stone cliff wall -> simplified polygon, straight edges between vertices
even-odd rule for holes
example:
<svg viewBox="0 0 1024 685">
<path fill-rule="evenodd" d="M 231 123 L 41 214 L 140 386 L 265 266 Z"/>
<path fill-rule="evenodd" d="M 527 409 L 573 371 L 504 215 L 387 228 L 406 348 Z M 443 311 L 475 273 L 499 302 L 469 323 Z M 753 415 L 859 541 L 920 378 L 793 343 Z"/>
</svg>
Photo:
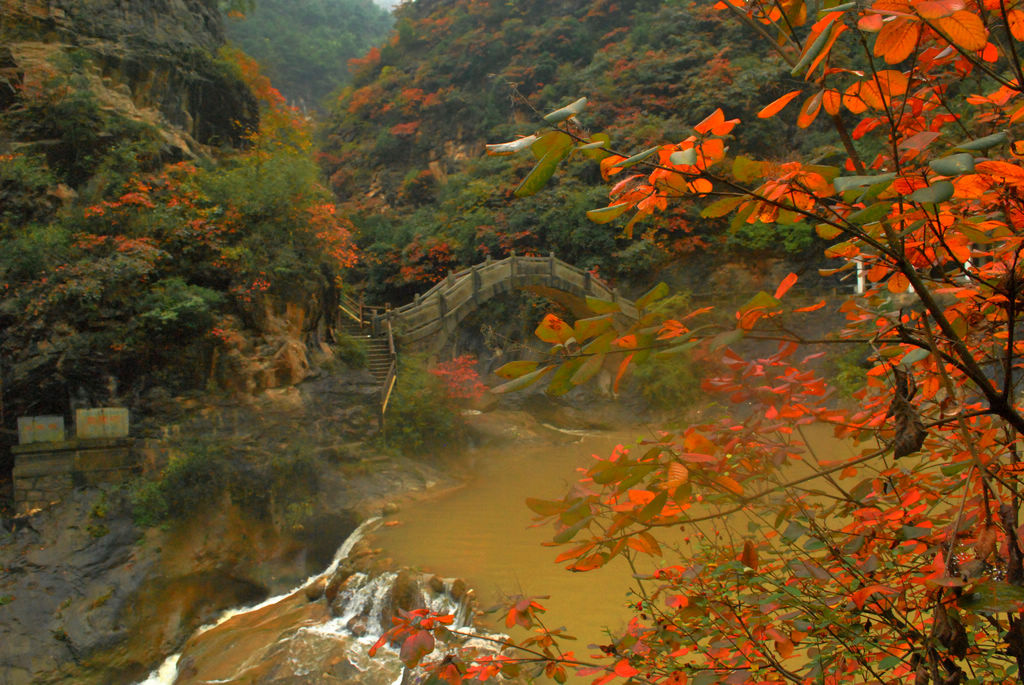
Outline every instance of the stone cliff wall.
<svg viewBox="0 0 1024 685">
<path fill-rule="evenodd" d="M 197 152 L 197 145 L 240 145 L 258 120 L 258 107 L 250 92 L 231 70 L 215 59 L 215 52 L 224 41 L 221 17 L 212 0 L 0 0 L 0 111 L 16 105 L 21 96 L 51 79 L 58 59 L 73 52 L 88 59 L 89 88 L 103 107 L 130 119 L 150 123 L 161 129 L 170 147 L 187 157 Z"/>
</svg>

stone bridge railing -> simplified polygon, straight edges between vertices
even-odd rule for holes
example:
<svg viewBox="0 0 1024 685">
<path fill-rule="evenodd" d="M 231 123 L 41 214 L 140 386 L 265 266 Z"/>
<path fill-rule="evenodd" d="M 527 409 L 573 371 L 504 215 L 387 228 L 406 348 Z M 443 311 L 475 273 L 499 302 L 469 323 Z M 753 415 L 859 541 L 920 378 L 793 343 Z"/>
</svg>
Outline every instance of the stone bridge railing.
<svg viewBox="0 0 1024 685">
<path fill-rule="evenodd" d="M 382 315 L 389 318 L 404 348 L 438 352 L 460 322 L 483 302 L 498 294 L 517 289 L 533 290 L 558 300 L 561 295 L 574 300 L 580 309 L 588 296 L 617 302 L 620 306 L 621 315 L 636 320 L 638 313 L 632 302 L 619 296 L 615 290 L 590 273 L 554 257 L 526 257 L 513 255 L 505 259 L 485 262 L 449 275 L 413 302 Z"/>
</svg>

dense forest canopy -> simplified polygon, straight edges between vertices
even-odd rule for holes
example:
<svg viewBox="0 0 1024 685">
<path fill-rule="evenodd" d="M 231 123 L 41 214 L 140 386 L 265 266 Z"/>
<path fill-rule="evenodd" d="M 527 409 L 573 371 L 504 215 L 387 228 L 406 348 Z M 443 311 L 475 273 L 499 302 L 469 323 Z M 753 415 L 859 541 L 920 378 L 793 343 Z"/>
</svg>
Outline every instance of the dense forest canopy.
<svg viewBox="0 0 1024 685">
<path fill-rule="evenodd" d="M 246 53 L 261 63 L 267 76 L 293 104 L 315 109 L 321 107 L 325 97 L 349 82 L 348 61 L 364 54 L 367 50 L 383 41 L 392 26 L 392 16 L 372 0 L 260 0 L 245 14 L 234 13 L 227 23 L 227 36 Z"/>
<path fill-rule="evenodd" d="M 758 120 L 753 113 L 785 91 L 789 67 L 779 58 L 754 52 L 757 32 L 726 19 L 705 4 L 635 0 L 628 2 L 421 2 L 398 7 L 395 30 L 387 44 L 352 62 L 353 81 L 333 106 L 322 144 L 322 159 L 333 189 L 359 227 L 368 292 L 374 299 L 401 302 L 442 276 L 450 268 L 517 252 L 555 255 L 608 277 L 642 285 L 650 274 L 687 254 L 733 251 L 733 257 L 755 264 L 767 254 L 788 254 L 810 262 L 819 251 L 811 226 L 797 224 L 782 234 L 753 224 L 722 238 L 682 207 L 636 228 L 646 239 L 638 242 L 587 221 L 584 214 L 603 193 L 598 163 L 582 158 L 528 206 L 510 201 L 509 189 L 494 182 L 513 166 L 525 174 L 524 160 L 485 158 L 483 144 L 532 132 L 540 114 L 583 95 L 592 100 L 583 123 L 588 131 L 608 133 L 619 144 L 641 147 L 674 139 L 688 129 L 688 122 L 719 100 L 728 103 L 729 114 L 751 122 L 750 135 L 732 142 L 734 151 L 775 156 L 807 153 L 824 160 L 841 152 L 815 127 L 802 131 L 789 122 Z M 691 286 L 707 278 L 707 266 L 690 270 Z"/>
</svg>

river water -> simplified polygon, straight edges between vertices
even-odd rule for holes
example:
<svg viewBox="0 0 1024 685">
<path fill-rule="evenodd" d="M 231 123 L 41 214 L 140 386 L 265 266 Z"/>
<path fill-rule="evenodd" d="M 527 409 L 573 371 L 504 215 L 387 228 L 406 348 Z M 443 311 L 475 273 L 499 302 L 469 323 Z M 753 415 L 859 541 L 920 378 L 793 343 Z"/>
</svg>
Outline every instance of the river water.
<svg viewBox="0 0 1024 685">
<path fill-rule="evenodd" d="M 523 503 L 528 496 L 544 499 L 561 498 L 578 475 L 575 469 L 589 465 L 594 454 L 606 457 L 617 444 L 634 444 L 639 430 L 628 432 L 567 434 L 561 443 L 529 442 L 480 449 L 473 479 L 466 487 L 437 501 L 423 501 L 408 506 L 389 518 L 398 525 L 377 528 L 371 536 L 372 544 L 383 548 L 399 565 L 414 565 L 442 575 L 463 577 L 477 592 L 481 605 L 487 607 L 513 595 L 551 595 L 541 602 L 548 610 L 544 620 L 549 627 L 565 626 L 579 638 L 581 646 L 600 641 L 604 625 L 616 629 L 628 619 L 625 593 L 631 571 L 620 557 L 604 568 L 586 573 L 571 573 L 553 561 L 562 549 L 542 545 L 553 536 L 552 527 L 534 527 L 533 514 Z"/>
<path fill-rule="evenodd" d="M 378 556 L 391 558 L 394 567 L 411 567 L 445 578 L 462 578 L 475 590 L 479 606 L 486 607 L 514 595 L 551 595 L 540 602 L 546 606 L 545 623 L 551 628 L 564 626 L 580 640 L 569 647 L 582 657 L 595 653 L 588 645 L 605 642 L 603 628 L 618 629 L 630 618 L 626 605 L 632 571 L 620 557 L 601 570 L 572 574 L 553 561 L 560 549 L 542 545 L 553 536 L 551 527 L 536 527 L 524 500 L 528 497 L 559 499 L 596 455 L 606 457 L 618 444 L 633 446 L 638 437 L 651 437 L 642 427 L 626 431 L 594 432 L 547 430 L 472 452 L 473 476 L 465 487 L 436 499 L 410 503 L 372 527 L 363 527 L 339 552 L 337 563 L 364 532 L 371 547 L 380 548 Z M 401 677 L 401 667 L 394 655 L 367 661 L 364 654 L 376 637 L 372 632 L 357 639 L 346 632 L 346 621 L 354 609 L 341 608 L 345 621 L 326 612 L 309 612 L 301 589 L 250 608 L 228 613 L 206 634 L 189 641 L 212 655 L 214 678 L 178 675 L 177 655 L 168 660 L 144 685 L 210 682 L 264 682 L 249 675 L 234 677 L 228 673 L 253 673 L 261 668 L 242 663 L 249 671 L 226 668 L 222 662 L 260 660 L 243 647 L 253 632 L 275 632 L 266 653 L 286 651 L 297 673 L 321 670 L 343 658 L 364 676 L 358 682 L 388 684 Z M 832 438 L 825 427 L 812 428 L 809 439 L 834 460 L 851 447 Z M 348 591 L 354 602 L 379 603 L 384 589 L 362 579 Z M 241 656 L 217 660 L 222 645 L 236 649 Z M 323 677 L 308 682 L 350 682 L 351 675 L 328 680 Z M 488 627 L 503 631 L 500 621 Z"/>
</svg>

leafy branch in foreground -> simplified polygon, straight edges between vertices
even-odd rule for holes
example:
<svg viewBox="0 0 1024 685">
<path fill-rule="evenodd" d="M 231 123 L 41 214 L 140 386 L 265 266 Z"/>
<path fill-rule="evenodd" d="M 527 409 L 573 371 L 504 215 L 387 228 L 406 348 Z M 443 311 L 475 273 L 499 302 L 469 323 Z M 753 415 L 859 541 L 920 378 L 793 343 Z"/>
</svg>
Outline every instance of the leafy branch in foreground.
<svg viewBox="0 0 1024 685">
<path fill-rule="evenodd" d="M 709 371 L 702 388 L 709 397 L 743 408 L 731 417 L 674 430 L 596 460 L 562 499 L 527 503 L 553 530 L 552 544 L 566 547 L 557 559 L 575 572 L 596 569 L 621 556 L 634 568 L 634 618 L 602 651 L 607 665 L 599 672 L 576 666 L 601 684 L 617 678 L 662 683 L 1017 682 L 1024 664 L 1024 552 L 1020 532 L 1021 337 L 1019 319 L 1024 303 L 1024 165 L 1024 142 L 1011 134 L 1024 116 L 1024 87 L 1017 43 L 1024 38 L 1024 10 L 1005 0 L 878 0 L 865 4 L 723 0 L 716 5 L 757 29 L 791 65 L 795 88 L 758 112 L 767 119 L 800 100 L 796 124 L 805 129 L 825 113 L 845 158 L 833 165 L 729 155 L 728 144 L 742 123 L 714 110 L 682 141 L 632 153 L 613 150 L 607 136 L 584 132 L 585 99 L 548 115 L 545 130 L 489 149 L 498 155 L 530 150 L 538 161 L 516 190 L 519 197 L 538 193 L 568 156 L 595 156 L 610 187 L 609 204 L 587 213 L 594 222 L 611 224 L 629 215 L 624 231 L 677 203 L 697 203 L 705 220 L 733 229 L 756 222 L 778 227 L 812 224 L 838 266 L 825 274 L 857 270 L 868 286 L 839 305 L 846 323 L 837 340 L 867 342 L 873 351 L 854 408 L 840 408 L 786 319 L 813 314 L 824 302 L 787 312 L 781 302 L 797 278 L 790 274 L 773 294 L 760 293 L 734 312 L 730 329 L 695 324 L 706 311 L 667 320 L 644 309 L 667 292 L 658 287 L 640 304 L 640 321 L 623 328 L 609 304 L 591 300 L 596 315 L 570 324 L 549 316 L 537 327 L 538 338 L 554 346 L 551 363 L 513 362 L 500 370 L 510 381 L 497 389 L 511 392 L 543 378 L 556 395 L 590 379 L 612 360 L 617 380 L 651 354 L 690 353 Z M 781 337 L 774 352 L 745 341 Z M 835 441 L 812 437 L 820 426 L 831 427 Z M 468 669 L 446 679 L 486 679 Z M 553 651 L 547 663 L 565 663 Z"/>
</svg>

